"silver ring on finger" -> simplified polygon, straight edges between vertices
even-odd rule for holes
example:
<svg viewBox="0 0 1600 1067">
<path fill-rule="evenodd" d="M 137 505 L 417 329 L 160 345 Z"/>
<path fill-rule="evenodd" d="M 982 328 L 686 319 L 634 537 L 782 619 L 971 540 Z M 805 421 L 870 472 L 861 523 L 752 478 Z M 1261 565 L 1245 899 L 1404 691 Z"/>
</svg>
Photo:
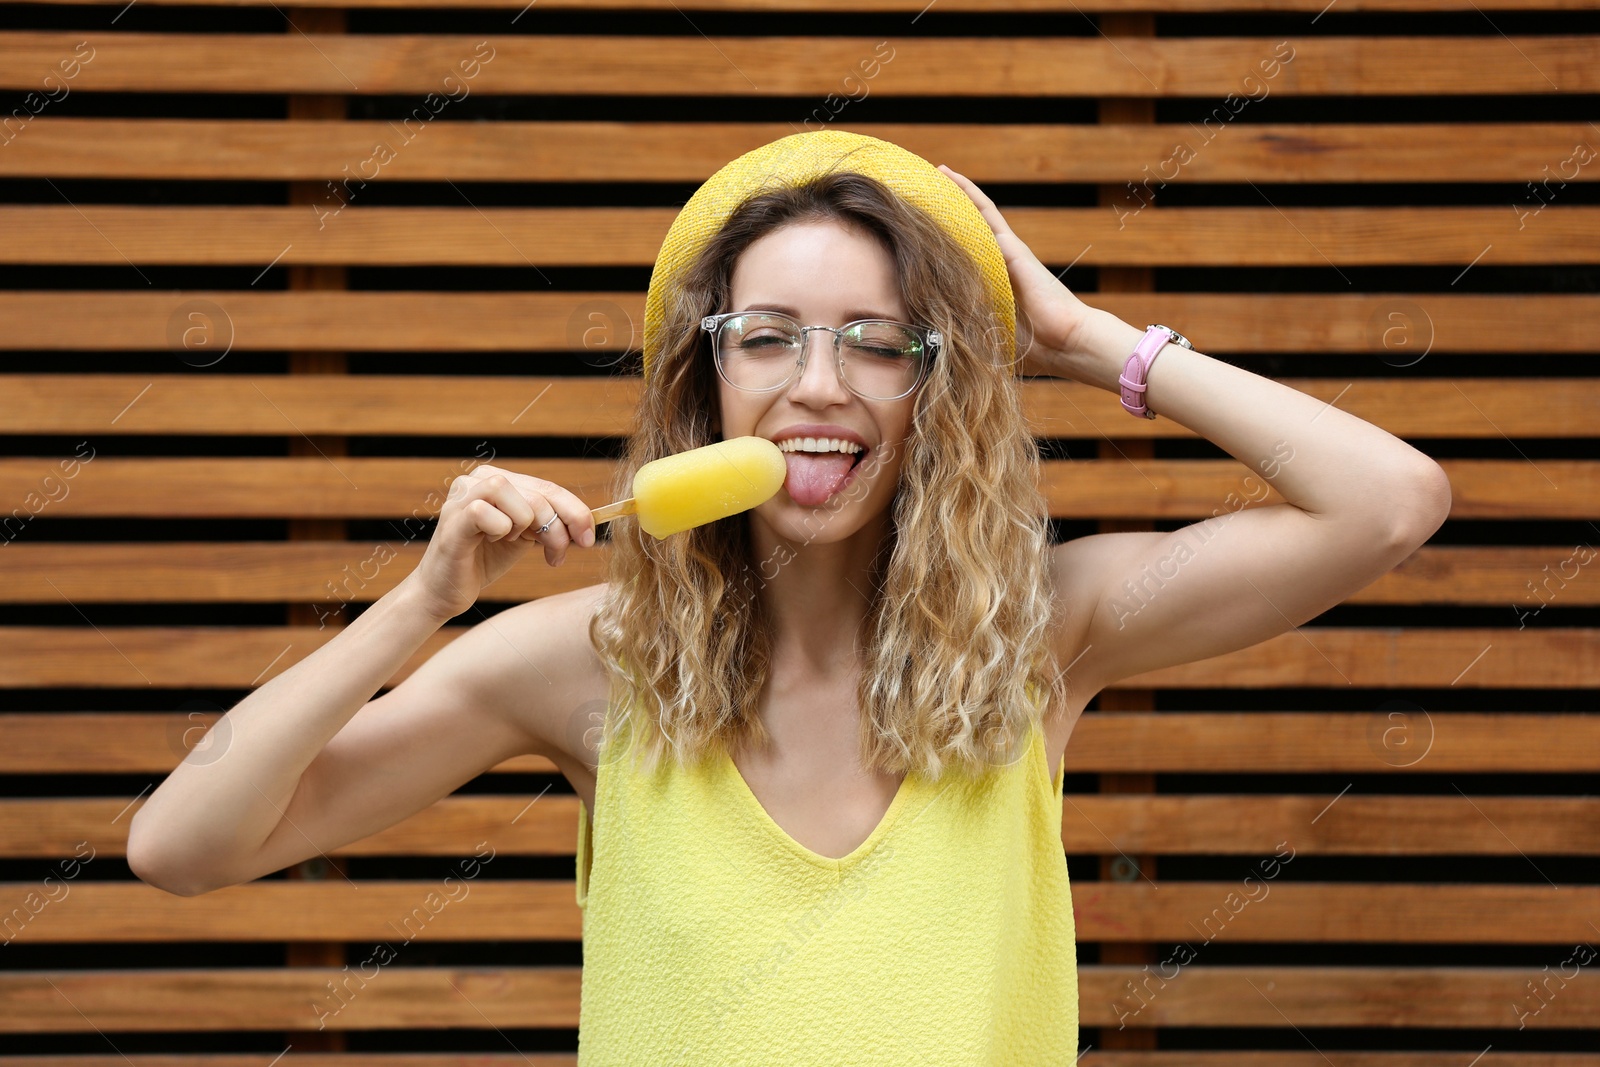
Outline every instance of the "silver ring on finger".
<svg viewBox="0 0 1600 1067">
<path fill-rule="evenodd" d="M 536 529 L 536 533 L 541 534 L 547 532 L 551 526 L 559 520 L 559 514 L 553 515 L 552 519 Z"/>
</svg>

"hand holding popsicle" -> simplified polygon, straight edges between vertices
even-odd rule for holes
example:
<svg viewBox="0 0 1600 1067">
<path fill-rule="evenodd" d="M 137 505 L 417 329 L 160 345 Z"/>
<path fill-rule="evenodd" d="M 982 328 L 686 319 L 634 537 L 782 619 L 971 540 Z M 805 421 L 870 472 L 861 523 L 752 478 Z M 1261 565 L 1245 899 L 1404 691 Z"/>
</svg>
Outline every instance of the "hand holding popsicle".
<svg viewBox="0 0 1600 1067">
<path fill-rule="evenodd" d="M 445 621 L 471 608 L 485 587 L 497 580 L 522 558 L 530 542 L 542 543 L 547 564 L 559 566 L 570 544 L 593 545 L 594 525 L 589 507 L 571 491 L 554 482 L 483 463 L 452 481 L 421 563 L 403 580 L 415 588 L 425 611 Z M 549 519 L 551 524 L 541 533 L 537 529 Z"/>
<path fill-rule="evenodd" d="M 641 528 L 658 539 L 753 508 L 774 496 L 784 483 L 786 466 L 781 449 L 762 437 L 743 437 L 691 450 L 644 464 L 634 475 L 634 495 L 593 511 L 568 489 L 554 482 L 485 464 L 454 480 L 422 561 L 405 580 L 416 587 L 426 611 L 445 621 L 471 608 L 486 587 L 520 561 L 530 542 L 543 543 L 547 564 L 560 566 L 570 545 L 593 546 L 597 525 L 626 514 L 637 514 Z"/>
</svg>

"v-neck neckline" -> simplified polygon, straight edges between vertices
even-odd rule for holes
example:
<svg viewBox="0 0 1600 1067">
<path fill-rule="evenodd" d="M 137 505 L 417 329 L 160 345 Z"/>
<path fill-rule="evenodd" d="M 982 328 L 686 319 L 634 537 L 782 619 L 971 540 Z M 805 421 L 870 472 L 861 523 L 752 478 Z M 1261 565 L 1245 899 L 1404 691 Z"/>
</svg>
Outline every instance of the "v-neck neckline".
<svg viewBox="0 0 1600 1067">
<path fill-rule="evenodd" d="M 725 746 L 720 746 L 719 759 L 727 775 L 744 803 L 777 841 L 800 859 L 825 870 L 842 872 L 858 864 L 871 852 L 888 832 L 906 804 L 916 775 L 909 771 L 901 781 L 890 804 L 877 824 L 865 839 L 842 858 L 825 856 L 800 843 L 774 820 L 751 789 Z"/>
</svg>

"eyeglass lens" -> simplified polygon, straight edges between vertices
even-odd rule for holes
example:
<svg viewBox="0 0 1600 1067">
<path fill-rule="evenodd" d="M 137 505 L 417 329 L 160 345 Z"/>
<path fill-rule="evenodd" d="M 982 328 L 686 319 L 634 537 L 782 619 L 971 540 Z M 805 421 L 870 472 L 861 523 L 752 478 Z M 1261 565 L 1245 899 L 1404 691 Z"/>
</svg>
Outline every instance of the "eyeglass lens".
<svg viewBox="0 0 1600 1067">
<path fill-rule="evenodd" d="M 908 327 L 888 322 L 870 321 L 851 325 L 840 335 L 833 335 L 847 386 L 866 397 L 892 399 L 905 395 L 919 380 L 926 349 L 921 335 Z M 805 343 L 799 324 L 784 315 L 750 314 L 731 316 L 721 325 L 715 348 L 723 374 L 733 386 L 758 392 L 778 387 L 792 375 Z"/>
</svg>

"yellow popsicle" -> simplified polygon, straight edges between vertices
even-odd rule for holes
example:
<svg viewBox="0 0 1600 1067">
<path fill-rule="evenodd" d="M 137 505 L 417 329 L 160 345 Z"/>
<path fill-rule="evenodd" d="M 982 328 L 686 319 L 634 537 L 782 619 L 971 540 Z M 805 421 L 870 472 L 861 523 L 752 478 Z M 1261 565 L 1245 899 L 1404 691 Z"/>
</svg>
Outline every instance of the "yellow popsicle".
<svg viewBox="0 0 1600 1067">
<path fill-rule="evenodd" d="M 788 469 L 782 452 L 775 443 L 757 436 L 745 436 L 693 449 L 646 463 L 636 472 L 633 482 L 634 496 L 593 510 L 596 525 L 626 514 L 637 514 L 641 529 L 658 539 L 757 507 L 775 495 L 784 483 Z"/>
</svg>

